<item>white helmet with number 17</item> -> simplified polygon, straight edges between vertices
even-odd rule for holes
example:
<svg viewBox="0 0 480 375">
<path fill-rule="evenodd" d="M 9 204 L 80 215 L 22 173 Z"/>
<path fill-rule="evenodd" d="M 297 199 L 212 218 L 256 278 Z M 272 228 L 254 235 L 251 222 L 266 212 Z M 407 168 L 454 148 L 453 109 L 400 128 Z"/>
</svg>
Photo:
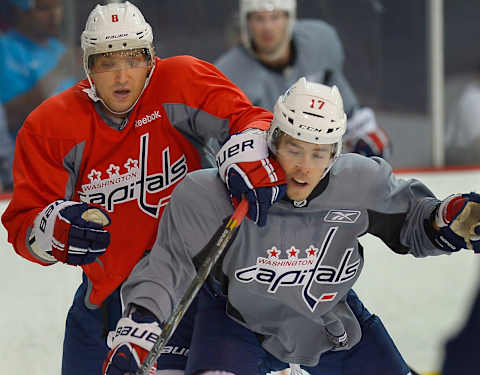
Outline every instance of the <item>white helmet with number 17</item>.
<svg viewBox="0 0 480 375">
<path fill-rule="evenodd" d="M 343 101 L 338 88 L 307 81 L 303 76 L 283 94 L 278 99 L 274 108 L 274 117 L 267 135 L 267 142 L 271 151 L 275 154 L 279 136 L 285 134 L 302 141 L 317 144 L 334 144 L 331 166 L 341 152 L 342 138 L 346 130 L 346 124 L 347 118 L 343 108 Z"/>
</svg>

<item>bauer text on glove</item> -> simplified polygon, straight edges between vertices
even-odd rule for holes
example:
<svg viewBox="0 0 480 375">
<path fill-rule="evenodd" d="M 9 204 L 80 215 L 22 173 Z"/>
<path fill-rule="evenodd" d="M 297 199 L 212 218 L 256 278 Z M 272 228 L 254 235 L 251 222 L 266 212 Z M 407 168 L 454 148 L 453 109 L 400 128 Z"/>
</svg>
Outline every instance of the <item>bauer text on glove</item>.
<svg viewBox="0 0 480 375">
<path fill-rule="evenodd" d="M 234 206 L 236 207 L 244 194 L 249 204 L 248 217 L 260 226 L 264 226 L 266 222 L 268 209 L 285 195 L 286 187 L 286 180 L 284 171 L 275 159 L 269 156 L 265 133 L 258 130 L 249 130 L 242 133 L 232 135 L 217 154 L 217 163 L 221 177 L 230 192 Z"/>
<path fill-rule="evenodd" d="M 103 375 L 123 375 L 126 373 L 135 374 L 160 336 L 162 331 L 158 322 L 154 316 L 147 310 L 140 307 L 133 307 L 128 317 L 121 318 L 117 324 L 116 330 L 109 333 L 107 343 L 111 349 L 103 366 Z M 148 374 L 155 374 L 157 365 L 155 363 Z"/>
</svg>

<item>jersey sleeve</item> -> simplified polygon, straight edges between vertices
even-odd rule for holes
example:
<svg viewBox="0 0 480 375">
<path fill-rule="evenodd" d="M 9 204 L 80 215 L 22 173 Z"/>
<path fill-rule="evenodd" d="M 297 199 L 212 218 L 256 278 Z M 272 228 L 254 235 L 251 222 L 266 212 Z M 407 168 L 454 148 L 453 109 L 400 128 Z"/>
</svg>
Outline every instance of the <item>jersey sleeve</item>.
<svg viewBox="0 0 480 375">
<path fill-rule="evenodd" d="M 140 305 L 150 310 L 162 322 L 166 321 L 196 275 L 197 270 L 196 266 L 202 262 L 204 252 L 213 236 L 222 226 L 224 217 L 228 217 L 232 212 L 226 212 L 223 206 L 214 207 L 214 199 L 207 198 L 213 193 L 225 195 L 216 197 L 215 201 L 228 200 L 223 184 L 217 176 L 215 169 L 194 172 L 187 176 L 175 189 L 170 202 L 165 210 L 159 225 L 156 241 L 150 253 L 138 263 L 122 287 L 122 297 L 126 307 L 131 304 Z M 192 180 L 191 176 L 200 173 L 210 173 L 210 181 L 215 180 L 214 184 L 204 185 L 197 184 Z"/>
<path fill-rule="evenodd" d="M 40 211 L 49 204 L 57 199 L 71 199 L 70 194 L 73 190 L 71 175 L 68 170 L 68 153 L 75 149 L 73 140 L 67 139 L 53 139 L 36 132 L 32 129 L 35 119 L 30 115 L 18 134 L 13 167 L 13 174 L 15 187 L 12 199 L 2 217 L 2 222 L 8 232 L 8 240 L 13 246 L 15 251 L 20 255 L 29 260 L 40 264 L 47 265 L 42 259 L 38 257 L 28 244 L 28 238 L 35 218 Z"/>
<path fill-rule="evenodd" d="M 363 173 L 367 174 L 365 180 L 370 181 L 372 185 L 367 189 L 368 193 L 366 199 L 368 209 L 369 223 L 368 232 L 380 238 L 395 252 L 401 254 L 410 254 L 416 257 L 445 254 L 445 252 L 437 248 L 430 240 L 425 230 L 425 222 L 440 202 L 425 184 L 415 179 L 404 179 L 396 177 L 392 172 L 391 166 L 381 158 L 365 158 L 355 155 L 359 158 L 365 159 L 369 165 L 366 169 L 362 169 Z"/>
<path fill-rule="evenodd" d="M 166 103 L 168 117 L 172 123 L 179 123 L 171 119 L 188 116 L 189 120 L 187 124 L 188 128 L 180 129 L 194 136 L 202 138 L 215 138 L 222 141 L 230 134 L 238 133 L 250 128 L 265 130 L 269 128 L 273 115 L 265 109 L 252 105 L 246 95 L 217 68 L 210 63 L 188 56 L 181 56 L 163 61 L 161 76 L 167 75 L 178 79 L 167 83 L 166 89 L 172 92 L 173 103 Z"/>
</svg>

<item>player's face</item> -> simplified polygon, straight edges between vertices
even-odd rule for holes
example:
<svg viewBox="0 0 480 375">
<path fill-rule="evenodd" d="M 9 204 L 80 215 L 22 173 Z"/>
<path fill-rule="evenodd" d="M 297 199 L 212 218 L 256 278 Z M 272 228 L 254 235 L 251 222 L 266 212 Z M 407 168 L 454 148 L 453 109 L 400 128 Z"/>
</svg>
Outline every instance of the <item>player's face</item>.
<svg viewBox="0 0 480 375">
<path fill-rule="evenodd" d="M 129 109 L 135 102 L 143 90 L 145 83 L 151 67 L 150 62 L 147 56 L 139 50 L 135 50 L 130 53 L 118 52 L 97 55 L 93 57 L 93 62 L 90 69 L 91 77 L 95 85 L 98 96 L 102 98 L 106 105 L 115 112 L 123 112 Z"/>
<path fill-rule="evenodd" d="M 253 12 L 248 15 L 248 25 L 251 39 L 258 53 L 269 54 L 276 52 L 282 45 L 287 36 L 288 16 L 286 12 L 278 10 L 271 11 L 263 11 Z"/>
<path fill-rule="evenodd" d="M 286 174 L 287 182 L 287 195 L 290 199 L 298 201 L 305 200 L 320 181 L 332 157 L 332 145 L 323 145 L 315 144 L 295 139 L 287 135 L 283 135 L 280 139 L 276 150 L 277 159 L 284 170 Z"/>
</svg>

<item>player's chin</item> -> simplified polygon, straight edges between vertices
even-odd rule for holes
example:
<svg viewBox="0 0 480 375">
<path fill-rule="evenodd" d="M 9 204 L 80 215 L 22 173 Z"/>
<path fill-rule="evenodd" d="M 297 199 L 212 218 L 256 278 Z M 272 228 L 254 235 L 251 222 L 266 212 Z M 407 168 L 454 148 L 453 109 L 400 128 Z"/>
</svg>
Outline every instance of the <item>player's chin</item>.
<svg viewBox="0 0 480 375">
<path fill-rule="evenodd" d="M 287 197 L 295 201 L 301 201 L 307 199 L 307 198 L 310 194 L 312 190 L 313 189 L 307 188 L 298 188 L 294 187 L 289 184 L 287 187 Z"/>
</svg>

